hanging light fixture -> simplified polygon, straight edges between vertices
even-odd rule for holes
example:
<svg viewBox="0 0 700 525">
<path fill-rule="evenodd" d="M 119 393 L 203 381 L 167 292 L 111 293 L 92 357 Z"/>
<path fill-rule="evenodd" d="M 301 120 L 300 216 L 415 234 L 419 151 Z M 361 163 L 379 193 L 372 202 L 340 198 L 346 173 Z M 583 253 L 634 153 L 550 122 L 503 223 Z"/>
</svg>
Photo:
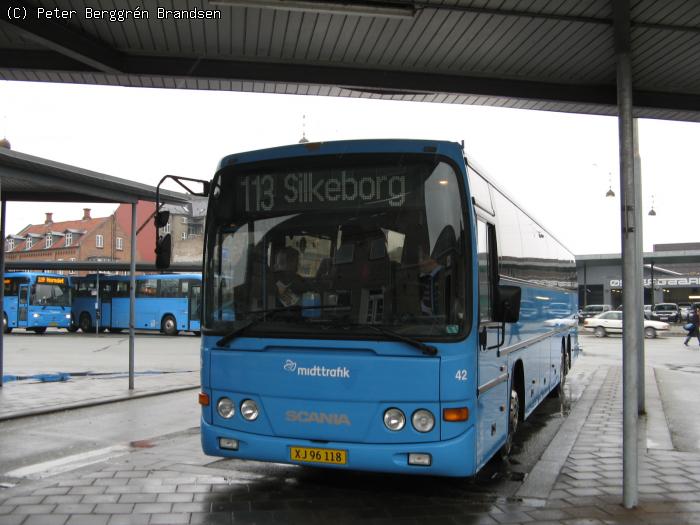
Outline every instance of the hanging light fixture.
<svg viewBox="0 0 700 525">
<path fill-rule="evenodd" d="M 652 194 L 652 205 L 650 210 L 648 213 L 649 216 L 656 216 L 656 212 L 654 208 L 654 197 Z"/>
<path fill-rule="evenodd" d="M 615 193 L 612 189 L 611 182 L 611 174 L 609 171 L 609 189 L 606 193 L 605 196 L 608 197 L 615 197 Z"/>
</svg>

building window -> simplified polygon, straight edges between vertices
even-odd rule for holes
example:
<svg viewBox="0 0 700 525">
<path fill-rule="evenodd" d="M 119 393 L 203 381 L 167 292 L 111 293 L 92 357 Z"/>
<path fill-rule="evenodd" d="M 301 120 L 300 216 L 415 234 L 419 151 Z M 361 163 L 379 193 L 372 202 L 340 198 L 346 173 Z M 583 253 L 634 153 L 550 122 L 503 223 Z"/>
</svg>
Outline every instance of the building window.
<svg viewBox="0 0 700 525">
<path fill-rule="evenodd" d="M 7 240 L 7 244 L 6 251 L 8 251 L 8 252 L 13 250 L 15 246 L 15 242 L 14 239 L 11 238 Z"/>
<path fill-rule="evenodd" d="M 99 234 L 97 234 L 96 237 L 96 247 L 99 248 L 103 248 L 104 246 L 104 239 L 103 235 Z"/>
<path fill-rule="evenodd" d="M 26 242 L 25 249 L 28 250 L 32 248 L 33 242 L 33 238 L 30 236 L 28 236 L 26 240 Z"/>
<path fill-rule="evenodd" d="M 184 215 L 181 219 L 182 224 L 187 224 L 188 222 L 188 218 L 185 216 Z"/>
<path fill-rule="evenodd" d="M 187 232 L 182 232 L 181 235 L 181 240 L 186 241 L 188 237 Z"/>
<path fill-rule="evenodd" d="M 171 223 L 169 222 L 162 228 L 163 234 L 167 234 L 171 233 Z"/>
<path fill-rule="evenodd" d="M 119 250 L 123 250 L 124 248 L 124 241 L 122 237 L 117 237 L 116 240 L 116 249 Z"/>
<path fill-rule="evenodd" d="M 65 235 L 65 246 L 67 247 L 72 245 L 72 232 L 67 232 Z"/>
<path fill-rule="evenodd" d="M 45 246 L 46 248 L 50 248 L 52 246 L 53 242 L 53 237 L 51 233 L 47 233 L 49 234 L 46 234 L 46 242 Z"/>
</svg>

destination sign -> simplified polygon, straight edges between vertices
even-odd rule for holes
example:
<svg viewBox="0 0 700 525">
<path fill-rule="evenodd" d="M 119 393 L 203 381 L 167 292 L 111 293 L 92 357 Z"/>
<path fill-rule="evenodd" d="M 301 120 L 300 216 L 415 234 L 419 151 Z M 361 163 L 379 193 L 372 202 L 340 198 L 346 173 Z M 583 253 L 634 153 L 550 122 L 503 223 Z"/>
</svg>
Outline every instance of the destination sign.
<svg viewBox="0 0 700 525">
<path fill-rule="evenodd" d="M 37 283 L 42 284 L 54 284 L 61 285 L 66 283 L 66 278 L 62 277 L 37 276 Z"/>
<path fill-rule="evenodd" d="M 409 188 L 409 181 L 417 179 L 408 175 L 407 170 L 380 170 L 375 169 L 353 171 L 337 170 L 301 171 L 237 176 L 237 188 L 238 210 L 247 213 L 254 213 L 298 211 L 309 209 L 321 209 L 354 208 L 372 206 L 384 206 L 394 208 L 405 206 L 413 188 Z M 421 187 L 423 180 L 418 177 Z"/>
</svg>

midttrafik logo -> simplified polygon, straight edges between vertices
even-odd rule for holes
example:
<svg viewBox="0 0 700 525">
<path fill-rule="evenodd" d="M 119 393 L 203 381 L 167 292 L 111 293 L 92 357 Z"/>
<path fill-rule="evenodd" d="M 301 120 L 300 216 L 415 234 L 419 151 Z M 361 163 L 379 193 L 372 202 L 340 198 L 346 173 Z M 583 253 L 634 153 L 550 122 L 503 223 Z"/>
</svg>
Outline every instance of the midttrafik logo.
<svg viewBox="0 0 700 525">
<path fill-rule="evenodd" d="M 350 378 L 350 370 L 346 367 L 326 368 L 325 366 L 317 365 L 310 367 L 304 367 L 298 366 L 296 362 L 288 358 L 283 365 L 284 370 L 291 373 L 295 373 L 299 376 L 320 377 L 325 377 L 341 379 Z"/>
</svg>

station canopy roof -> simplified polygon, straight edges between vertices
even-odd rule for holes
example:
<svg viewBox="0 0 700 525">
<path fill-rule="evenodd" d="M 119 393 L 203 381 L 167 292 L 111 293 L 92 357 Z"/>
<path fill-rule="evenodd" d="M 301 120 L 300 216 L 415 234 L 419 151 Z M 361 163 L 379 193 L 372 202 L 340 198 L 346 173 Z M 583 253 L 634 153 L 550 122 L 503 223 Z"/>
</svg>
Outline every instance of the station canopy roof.
<svg viewBox="0 0 700 525">
<path fill-rule="evenodd" d="M 0 188 L 2 200 L 11 201 L 87 202 L 109 202 L 134 203 L 139 200 L 156 201 L 156 188 L 151 186 L 68 165 L 18 152 L 0 148 Z M 188 202 L 187 196 L 177 192 L 161 190 L 161 202 L 180 203 Z"/>
<path fill-rule="evenodd" d="M 343 96 L 485 105 L 606 115 L 616 115 L 616 59 L 613 21 L 615 0 L 387 0 L 367 0 L 324 2 L 316 0 L 183 0 L 136 3 L 129 0 L 35 0 L 21 3 L 27 6 L 27 18 L 0 19 L 0 79 L 146 87 Z M 695 0 L 630 0 L 634 116 L 700 122 L 700 3 Z M 75 13 L 63 18 L 47 18 L 45 11 L 57 9 Z M 221 19 L 175 18 L 215 14 L 218 9 Z M 134 17 L 133 11 L 138 5 L 148 19 Z"/>
</svg>

